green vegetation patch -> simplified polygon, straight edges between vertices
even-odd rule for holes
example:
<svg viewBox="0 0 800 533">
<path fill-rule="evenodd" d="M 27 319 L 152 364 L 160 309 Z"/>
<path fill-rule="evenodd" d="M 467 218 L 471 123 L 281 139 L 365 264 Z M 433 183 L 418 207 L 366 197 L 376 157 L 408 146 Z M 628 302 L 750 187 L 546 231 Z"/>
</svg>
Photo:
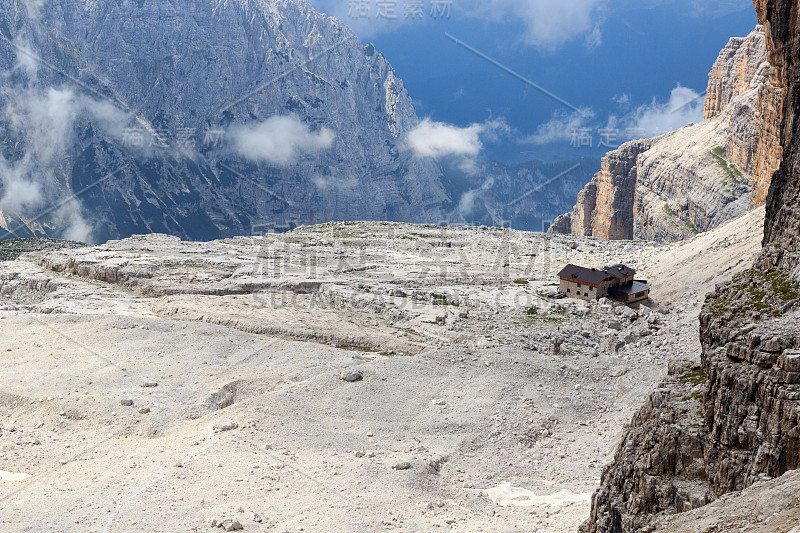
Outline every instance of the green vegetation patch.
<svg viewBox="0 0 800 533">
<path fill-rule="evenodd" d="M 753 280 L 743 287 L 749 301 L 749 305 L 758 312 L 770 311 L 773 316 L 780 316 L 782 310 L 777 307 L 782 307 L 785 303 L 800 299 L 800 284 L 783 271 L 775 269 L 765 271 L 754 269 L 747 272 L 748 276 L 744 279 Z"/>
<path fill-rule="evenodd" d="M 763 274 L 763 278 L 768 282 L 771 290 L 777 297 L 786 302 L 800 298 L 800 284 L 789 276 L 786 272 L 776 269 L 772 269 Z"/>
<path fill-rule="evenodd" d="M 704 369 L 699 369 L 687 373 L 683 375 L 679 378 L 679 381 L 684 384 L 689 384 L 693 386 L 693 387 L 701 384 L 705 382 L 706 373 Z"/>
<path fill-rule="evenodd" d="M 714 146 L 708 153 L 715 159 L 718 164 L 728 175 L 731 181 L 739 185 L 743 176 L 742 172 L 738 169 L 736 165 L 727 161 L 726 157 L 727 155 L 725 149 L 719 146 Z"/>
<path fill-rule="evenodd" d="M 721 318 L 730 310 L 734 303 L 734 300 L 731 298 L 726 298 L 715 301 L 710 308 L 712 315 L 717 318 Z"/>
<path fill-rule="evenodd" d="M 455 306 L 457 307 L 461 305 L 457 302 L 449 300 L 447 295 L 432 293 L 431 297 L 434 305 L 449 306 Z"/>
<path fill-rule="evenodd" d="M 693 400 L 703 401 L 703 393 L 696 393 L 694 394 L 683 397 L 681 401 L 685 402 Z"/>
</svg>

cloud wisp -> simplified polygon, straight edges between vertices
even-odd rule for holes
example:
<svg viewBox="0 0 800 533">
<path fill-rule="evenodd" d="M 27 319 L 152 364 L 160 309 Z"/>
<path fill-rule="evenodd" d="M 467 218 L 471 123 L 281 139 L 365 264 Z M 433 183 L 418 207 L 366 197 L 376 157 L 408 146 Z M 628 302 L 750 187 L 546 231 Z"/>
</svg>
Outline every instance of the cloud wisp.
<svg viewBox="0 0 800 533">
<path fill-rule="evenodd" d="M 509 20 L 522 21 L 522 32 L 518 39 L 525 44 L 549 51 L 555 50 L 569 42 L 583 38 L 588 49 L 602 45 L 602 25 L 605 0 L 458 0 L 451 2 L 442 2 L 420 8 L 419 3 L 410 1 L 386 2 L 371 0 L 356 2 L 349 0 L 311 0 L 311 4 L 320 11 L 336 17 L 344 22 L 363 39 L 369 39 L 379 35 L 394 32 L 410 24 L 431 24 L 443 19 L 468 18 L 498 23 Z"/>
<path fill-rule="evenodd" d="M 504 120 L 493 120 L 483 123 L 478 123 L 463 127 L 441 122 L 435 122 L 427 117 L 407 133 L 404 144 L 417 158 L 429 158 L 439 160 L 453 159 L 460 170 L 468 174 L 474 174 L 477 170 L 477 159 L 483 150 L 484 146 L 484 140 L 496 141 L 500 135 L 508 133 L 510 129 Z"/>
<path fill-rule="evenodd" d="M 476 157 L 481 152 L 483 145 L 479 135 L 486 130 L 486 124 L 474 124 L 467 127 L 460 127 L 440 122 L 435 122 L 429 119 L 425 119 L 408 133 L 407 142 L 414 155 L 421 158 L 440 158 L 450 156 L 457 156 Z"/>
<path fill-rule="evenodd" d="M 591 109 L 585 108 L 577 112 L 566 113 L 564 112 L 556 112 L 553 116 L 551 120 L 537 127 L 535 133 L 523 139 L 521 143 L 537 146 L 546 145 L 561 142 L 569 141 L 575 131 L 585 128 L 595 117 L 595 113 Z"/>
<path fill-rule="evenodd" d="M 3 90 L 5 104 L 2 115 L 9 141 L 15 143 L 5 156 L 0 154 L 0 184 L 2 188 L 0 207 L 5 213 L 28 219 L 41 220 L 41 213 L 34 212 L 49 203 L 52 204 L 62 198 L 69 187 L 64 181 L 62 174 L 65 156 L 73 145 L 76 122 L 82 119 L 92 120 L 98 128 L 118 139 L 131 116 L 109 103 L 78 94 L 66 87 L 41 89 L 31 87 L 19 89 L 10 87 Z M 56 204 L 58 208 L 46 211 L 53 218 L 49 222 L 62 229 L 61 237 L 86 242 L 91 241 L 92 227 L 82 216 L 82 206 L 76 197 L 69 201 Z"/>
<path fill-rule="evenodd" d="M 331 148 L 335 139 L 335 133 L 326 127 L 314 132 L 297 117 L 291 115 L 271 117 L 261 123 L 235 126 L 228 131 L 228 136 L 232 143 L 232 148 L 235 153 L 255 162 L 263 162 L 280 166 L 286 166 L 295 162 L 301 155 Z"/>
<path fill-rule="evenodd" d="M 525 44 L 552 51 L 578 38 L 585 38 L 588 47 L 596 47 L 602 43 L 602 33 L 600 25 L 602 21 L 604 0 L 474 0 L 467 3 L 474 14 L 490 20 L 508 20 L 513 17 L 525 23 L 525 31 L 523 38 Z"/>
<path fill-rule="evenodd" d="M 703 122 L 704 95 L 689 88 L 679 85 L 671 90 L 669 98 L 665 101 L 660 101 L 654 97 L 650 103 L 635 107 L 631 107 L 631 97 L 626 94 L 615 96 L 612 100 L 620 106 L 622 113 L 609 115 L 603 123 L 592 109 L 586 108 L 574 113 L 556 112 L 550 121 L 540 125 L 533 134 L 521 139 L 521 144 L 540 146 L 566 142 L 573 142 L 584 132 L 590 136 L 609 135 L 617 141 L 622 142 L 636 138 L 653 138 L 683 128 L 689 124 Z M 601 146 L 614 147 L 607 144 Z"/>
<path fill-rule="evenodd" d="M 690 123 L 697 123 L 703 121 L 704 101 L 702 95 L 691 89 L 679 85 L 673 89 L 667 102 L 659 102 L 654 98 L 651 103 L 638 108 L 628 120 L 632 128 L 643 131 L 647 136 L 652 137 L 680 129 Z"/>
</svg>

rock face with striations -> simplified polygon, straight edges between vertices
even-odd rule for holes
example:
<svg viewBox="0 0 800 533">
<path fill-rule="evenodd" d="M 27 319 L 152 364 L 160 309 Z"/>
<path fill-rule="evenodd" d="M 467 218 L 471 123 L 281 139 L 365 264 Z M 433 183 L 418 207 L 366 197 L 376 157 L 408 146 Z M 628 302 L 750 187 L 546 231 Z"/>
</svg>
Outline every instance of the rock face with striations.
<svg viewBox="0 0 800 533">
<path fill-rule="evenodd" d="M 652 146 L 653 141 L 649 140 L 628 142 L 616 150 L 608 153 L 602 160 L 601 171 L 595 175 L 590 183 L 579 193 L 577 202 L 571 213 L 559 217 L 550 228 L 550 233 L 572 233 L 578 235 L 594 236 L 616 240 L 629 240 L 633 238 L 634 217 L 634 202 L 638 171 L 638 157 Z"/>
<path fill-rule="evenodd" d="M 5 80 L 0 105 L 6 112 L 0 125 L 3 178 L 0 182 L 0 225 L 6 229 L 20 228 L 16 235 L 41 234 L 101 241 L 135 233 L 163 232 L 194 240 L 249 233 L 253 227 L 374 218 L 414 221 L 439 221 L 443 205 L 449 202 L 437 164 L 417 158 L 402 148 L 402 137 L 419 122 L 410 97 L 388 61 L 371 45 L 363 46 L 347 26 L 313 10 L 305 0 L 227 0 L 128 1 L 54 0 L 46 2 L 4 2 L 0 9 L 0 30 L 7 45 L 0 46 L 0 68 Z M 73 192 L 79 197 L 38 220 L 34 216 Z"/>
<path fill-rule="evenodd" d="M 702 366 L 671 368 L 671 376 L 640 411 L 629 428 L 613 462 L 603 473 L 600 490 L 594 496 L 591 517 L 582 529 L 593 532 L 659 531 L 657 513 L 671 514 L 688 511 L 731 492 L 743 490 L 760 481 L 777 478 L 800 466 L 800 265 L 800 140 L 794 126 L 800 113 L 800 97 L 793 73 L 800 65 L 800 28 L 797 24 L 798 2 L 779 0 L 755 0 L 760 23 L 764 24 L 776 90 L 782 95 L 781 117 L 782 161 L 773 178 L 767 201 L 767 216 L 763 251 L 755 266 L 709 295 L 701 315 Z M 750 498 L 760 490 L 756 487 L 747 493 Z M 754 523 L 764 517 L 752 516 Z M 730 504 L 737 496 L 725 500 Z"/>
<path fill-rule="evenodd" d="M 713 228 L 746 212 L 763 200 L 770 177 L 780 160 L 778 136 L 780 92 L 770 85 L 770 69 L 766 59 L 764 29 L 759 26 L 748 37 L 732 39 L 720 55 L 709 76 L 709 89 L 705 104 L 705 121 L 653 139 L 626 144 L 606 156 L 603 168 L 581 194 L 572 212 L 560 217 L 549 231 L 610 239 L 637 238 L 660 241 L 676 241 Z"/>
<path fill-rule="evenodd" d="M 751 82 L 766 59 L 766 52 L 765 36 L 763 29 L 759 28 L 746 37 L 733 37 L 721 52 L 709 75 L 709 81 L 704 106 L 704 119 L 708 120 L 721 114 L 733 98 L 750 89 Z"/>
</svg>

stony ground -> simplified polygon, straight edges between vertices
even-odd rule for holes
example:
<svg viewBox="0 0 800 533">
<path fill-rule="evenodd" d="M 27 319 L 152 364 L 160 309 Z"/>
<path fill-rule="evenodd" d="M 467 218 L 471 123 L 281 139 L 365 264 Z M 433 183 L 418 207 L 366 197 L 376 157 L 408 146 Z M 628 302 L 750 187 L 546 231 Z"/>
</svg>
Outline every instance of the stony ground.
<svg viewBox="0 0 800 533">
<path fill-rule="evenodd" d="M 800 472 L 792 471 L 777 479 L 760 482 L 741 492 L 724 495 L 718 500 L 700 509 L 666 518 L 650 529 L 649 533 L 671 533 L 675 532 L 696 533 L 734 532 L 741 533 L 800 533 Z"/>
<path fill-rule="evenodd" d="M 697 315 L 706 291 L 749 265 L 759 249 L 763 225 L 763 209 L 687 243 L 668 246 L 547 236 L 487 228 L 444 228 L 374 223 L 338 224 L 301 228 L 289 234 L 189 244 L 164 236 L 138 237 L 98 247 L 30 253 L 0 265 L 0 526 L 3 531 L 214 531 L 211 523 L 241 524 L 245 531 L 573 531 L 588 515 L 590 497 L 627 421 L 674 360 L 698 360 Z M 596 266 L 625 261 L 654 282 L 653 300 L 643 309 L 549 299 L 559 270 L 568 262 Z"/>
</svg>

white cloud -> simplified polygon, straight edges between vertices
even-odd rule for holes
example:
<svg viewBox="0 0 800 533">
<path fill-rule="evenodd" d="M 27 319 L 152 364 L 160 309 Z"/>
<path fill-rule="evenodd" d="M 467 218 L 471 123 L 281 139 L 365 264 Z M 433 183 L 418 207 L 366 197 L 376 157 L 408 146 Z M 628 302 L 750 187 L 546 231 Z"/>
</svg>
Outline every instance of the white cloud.
<svg viewBox="0 0 800 533">
<path fill-rule="evenodd" d="M 29 45 L 19 36 L 14 40 L 14 44 L 18 47 L 14 68 L 16 70 L 23 70 L 27 76 L 32 79 L 36 78 L 38 71 L 38 64 L 34 58 L 35 56 L 31 51 Z"/>
<path fill-rule="evenodd" d="M 624 107 L 630 104 L 631 99 L 630 94 L 625 93 L 613 96 L 611 100 L 617 104 Z"/>
<path fill-rule="evenodd" d="M 672 90 L 668 101 L 660 102 L 654 97 L 650 104 L 632 108 L 630 95 L 624 94 L 616 96 L 611 100 L 623 107 L 623 115 L 610 115 L 603 124 L 591 109 L 583 109 L 578 112 L 570 113 L 557 112 L 550 121 L 539 126 L 534 134 L 520 140 L 524 144 L 530 144 L 539 146 L 570 141 L 574 141 L 574 136 L 584 130 L 588 131 L 594 140 L 598 140 L 601 131 L 616 132 L 616 140 L 620 142 L 633 138 L 650 138 L 674 131 L 692 123 L 697 123 L 703 120 L 704 97 L 693 90 L 679 85 Z M 626 113 L 626 109 L 633 109 Z"/>
<path fill-rule="evenodd" d="M 16 94 L 7 90 L 7 104 L 4 111 L 11 136 L 19 141 L 24 153 L 19 159 L 11 162 L 0 156 L 0 177 L 3 187 L 3 195 L 0 199 L 0 207 L 16 212 L 39 205 L 44 200 L 43 193 L 46 186 L 54 182 L 53 168 L 71 138 L 71 133 L 76 111 L 74 94 L 68 89 L 51 89 L 42 94 L 27 92 Z"/>
<path fill-rule="evenodd" d="M 45 0 L 23 0 L 22 4 L 24 5 L 30 17 L 35 20 L 39 20 L 41 16 L 41 11 L 45 3 Z"/>
<path fill-rule="evenodd" d="M 117 140 L 123 140 L 125 129 L 131 125 L 134 118 L 132 114 L 124 111 L 108 101 L 97 101 L 87 97 L 80 97 L 79 102 L 82 109 L 85 110 L 92 119 L 97 127 Z"/>
<path fill-rule="evenodd" d="M 524 40 L 527 44 L 550 50 L 555 49 L 581 36 L 586 36 L 587 47 L 598 46 L 602 43 L 602 33 L 600 27 L 603 6 L 606 0 L 475 0 L 467 3 L 474 14 L 490 20 L 510 20 L 514 17 L 524 22 L 526 29 Z"/>
<path fill-rule="evenodd" d="M 106 102 L 99 102 L 87 97 L 77 95 L 69 88 L 50 88 L 45 90 L 5 88 L 4 93 L 6 105 L 3 111 L 3 118 L 8 128 L 7 132 L 19 145 L 20 156 L 9 161 L 0 155 L 0 181 L 2 192 L 0 207 L 15 214 L 30 217 L 39 214 L 32 209 L 45 205 L 47 201 L 58 202 L 66 192 L 59 172 L 73 141 L 76 120 L 80 117 L 92 118 L 99 128 L 119 135 L 131 116 Z M 66 204 L 52 215 L 54 222 L 64 229 L 64 236 L 84 241 L 90 240 L 92 228 L 82 217 L 80 201 L 76 200 Z"/>
<path fill-rule="evenodd" d="M 2 181 L 4 193 L 0 201 L 0 208 L 6 209 L 14 212 L 18 212 L 29 207 L 33 207 L 39 205 L 42 200 L 42 194 L 41 185 L 37 183 L 26 181 L 18 170 L 8 165 L 5 160 L 0 160 L 0 173 L 2 173 Z"/>
<path fill-rule="evenodd" d="M 296 116 L 274 116 L 260 123 L 253 125 L 233 126 L 228 133 L 233 142 L 233 148 L 239 154 L 253 161 L 263 161 L 277 165 L 287 165 L 293 163 L 302 154 L 320 150 L 329 149 L 333 144 L 336 135 L 326 127 L 314 132 Z"/>
<path fill-rule="evenodd" d="M 494 186 L 495 182 L 495 179 L 491 177 L 485 181 L 480 188 L 469 190 L 461 196 L 457 209 L 457 213 L 464 222 L 469 221 L 478 206 L 478 200 L 483 201 L 483 194 Z"/>
<path fill-rule="evenodd" d="M 691 89 L 678 85 L 671 93 L 669 101 L 661 104 L 654 98 L 650 104 L 639 107 L 632 115 L 623 120 L 629 127 L 642 131 L 646 137 L 653 137 L 679 129 L 690 123 L 695 123 L 703 121 L 704 97 Z"/>
<path fill-rule="evenodd" d="M 64 205 L 56 214 L 59 221 L 59 225 L 64 228 L 61 234 L 61 238 L 74 241 L 85 242 L 91 242 L 92 238 L 93 228 L 90 224 L 85 221 L 80 212 L 81 208 L 80 203 L 76 200 Z"/>
<path fill-rule="evenodd" d="M 602 45 L 603 41 L 603 37 L 602 32 L 599 25 L 596 25 L 594 29 L 586 36 L 585 41 L 587 49 L 592 50 L 598 48 Z"/>
<path fill-rule="evenodd" d="M 409 131 L 404 141 L 405 147 L 413 152 L 414 156 L 419 158 L 448 159 L 462 172 L 469 175 L 475 175 L 479 170 L 478 157 L 484 148 L 484 141 L 493 142 L 498 142 L 501 136 L 511 135 L 512 131 L 504 119 L 494 119 L 481 124 L 473 124 L 466 127 L 462 127 L 440 122 L 436 122 L 426 118 L 415 127 Z"/>
<path fill-rule="evenodd" d="M 564 141 L 569 141 L 572 137 L 575 131 L 585 128 L 590 127 L 589 121 L 593 119 L 595 115 L 590 109 L 581 109 L 580 111 L 569 113 L 557 112 L 550 121 L 539 126 L 534 134 L 522 140 L 523 144 L 530 144 L 539 146 Z"/>
<path fill-rule="evenodd" d="M 11 135 L 20 141 L 24 154 L 12 162 L 0 156 L 0 178 L 4 195 L 0 199 L 0 207 L 16 214 L 36 215 L 29 210 L 44 204 L 47 199 L 61 189 L 55 173 L 72 141 L 73 128 L 77 116 L 90 101 L 76 97 L 72 90 L 51 88 L 42 93 L 31 89 L 19 91 L 6 89 L 7 102 L 5 115 Z M 82 218 L 80 202 L 75 200 L 64 205 L 53 216 L 60 227 L 64 228 L 62 236 L 76 240 L 89 241 L 93 228 Z"/>
<path fill-rule="evenodd" d="M 487 127 L 482 124 L 474 124 L 464 128 L 444 123 L 431 121 L 430 119 L 425 119 L 408 133 L 407 138 L 408 145 L 417 157 L 424 158 L 440 158 L 450 156 L 460 156 L 475 157 L 481 152 L 483 145 L 479 136 Z"/>
</svg>

